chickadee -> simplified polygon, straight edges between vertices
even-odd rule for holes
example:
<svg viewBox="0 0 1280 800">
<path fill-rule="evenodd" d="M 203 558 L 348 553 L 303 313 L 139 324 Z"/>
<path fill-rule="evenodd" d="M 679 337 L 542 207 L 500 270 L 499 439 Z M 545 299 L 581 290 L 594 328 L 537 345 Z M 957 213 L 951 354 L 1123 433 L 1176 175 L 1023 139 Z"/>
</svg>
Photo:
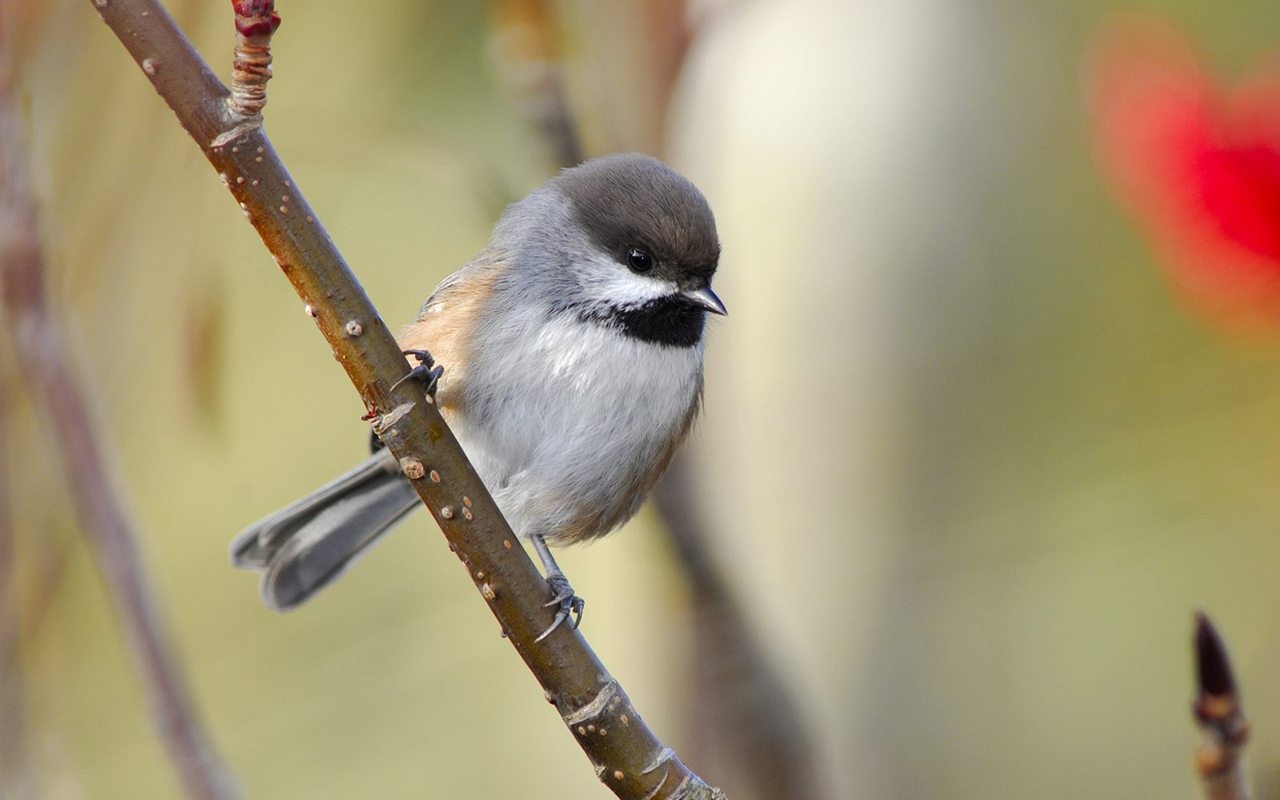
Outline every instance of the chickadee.
<svg viewBox="0 0 1280 800">
<path fill-rule="evenodd" d="M 556 617 L 544 637 L 572 615 L 575 626 L 584 607 L 547 548 L 601 537 L 631 519 L 685 437 L 701 404 L 705 315 L 727 313 L 710 284 L 721 254 L 713 213 L 697 187 L 659 161 L 637 153 L 598 158 L 565 171 L 508 208 L 495 226 L 489 244 L 473 261 L 441 282 L 399 337 L 400 346 L 423 362 L 413 373 L 425 378 L 447 422 L 516 534 L 532 541 L 555 595 Z M 391 454 L 382 449 L 351 471 L 243 531 L 231 544 L 234 565 L 263 571 L 261 591 L 266 605 L 282 611 L 299 605 L 340 574 L 364 549 L 421 503 Z"/>
</svg>

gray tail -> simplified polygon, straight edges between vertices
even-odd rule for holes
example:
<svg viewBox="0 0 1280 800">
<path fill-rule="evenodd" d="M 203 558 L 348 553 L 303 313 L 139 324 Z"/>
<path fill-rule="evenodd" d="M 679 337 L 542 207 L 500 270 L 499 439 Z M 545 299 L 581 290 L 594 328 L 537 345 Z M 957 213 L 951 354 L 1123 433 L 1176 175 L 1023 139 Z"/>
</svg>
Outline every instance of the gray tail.
<svg viewBox="0 0 1280 800">
<path fill-rule="evenodd" d="M 248 527 L 231 542 L 231 562 L 238 567 L 263 571 L 261 594 L 268 607 L 284 611 L 299 605 L 342 573 L 370 544 L 421 503 L 411 484 L 402 476 L 393 455 L 382 449 L 362 464 L 301 499 Z"/>
</svg>

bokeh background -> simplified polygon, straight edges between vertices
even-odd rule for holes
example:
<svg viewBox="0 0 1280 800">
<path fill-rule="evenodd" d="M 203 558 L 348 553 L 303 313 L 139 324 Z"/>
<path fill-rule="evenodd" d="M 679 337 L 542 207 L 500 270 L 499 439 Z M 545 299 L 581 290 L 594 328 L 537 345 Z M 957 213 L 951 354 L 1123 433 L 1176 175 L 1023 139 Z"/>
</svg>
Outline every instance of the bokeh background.
<svg viewBox="0 0 1280 800">
<path fill-rule="evenodd" d="M 1276 276 L 1227 291 L 1258 289 L 1245 320 L 1214 300 L 1214 257 L 1166 235 L 1196 217 L 1160 217 L 1175 177 L 1194 201 L 1198 171 L 1127 164 L 1152 83 L 1125 83 L 1130 65 L 1178 50 L 1123 33 L 1124 24 L 1163 26 L 1201 72 L 1200 98 L 1254 80 L 1280 52 L 1274 4 L 1263 0 L 1136 2 L 823 2 L 807 0 L 503 3 L 311 0 L 283 4 L 266 120 L 278 149 L 389 324 L 407 321 L 436 282 L 476 253 L 501 207 L 543 181 L 563 158 L 564 132 L 546 124 L 562 101 L 585 153 L 637 148 L 661 154 L 705 190 L 718 217 L 725 253 L 715 285 L 732 314 L 711 329 L 705 415 L 680 469 L 706 550 L 801 727 L 811 798 L 1193 797 L 1190 635 L 1192 610 L 1208 609 L 1230 641 L 1256 735 L 1249 754 L 1264 797 L 1280 797 L 1280 625 L 1280 315 L 1267 315 Z M 204 719 L 248 797 L 607 797 L 424 515 L 413 519 L 314 603 L 286 616 L 264 609 L 253 577 L 228 566 L 226 543 L 242 526 L 337 474 L 365 452 L 363 408 L 240 211 L 88 2 L 5 0 L 52 281 L 141 535 L 144 553 Z M 65 477 L 5 343 L 0 348 L 0 424 L 13 551 L 1 608 L 18 645 L 3 671 L 6 755 L 0 793 L 39 798 L 174 797 L 180 790 L 150 724 L 136 673 L 68 505 Z M 620 534 L 562 557 L 588 608 L 583 629 L 661 737 L 734 798 L 753 797 L 704 716 L 692 590 L 658 514 L 647 509 Z M 226 3 L 174 0 L 168 6 L 220 75 L 228 73 L 233 33 Z M 1263 230 L 1280 231 L 1280 193 L 1254 192 Z M 1265 125 L 1239 180 L 1270 174 Z M 746 683 L 723 689 L 748 708 L 777 694 Z"/>
</svg>

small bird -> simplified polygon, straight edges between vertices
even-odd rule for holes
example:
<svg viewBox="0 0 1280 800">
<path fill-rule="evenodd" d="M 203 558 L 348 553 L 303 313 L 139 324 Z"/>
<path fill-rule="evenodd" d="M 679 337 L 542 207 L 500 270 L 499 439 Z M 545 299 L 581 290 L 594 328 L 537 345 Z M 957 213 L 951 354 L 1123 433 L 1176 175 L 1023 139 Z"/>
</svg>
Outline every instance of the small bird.
<svg viewBox="0 0 1280 800">
<path fill-rule="evenodd" d="M 702 402 L 705 315 L 727 313 L 710 285 L 721 250 L 712 211 L 698 188 L 661 162 L 641 154 L 619 154 L 589 161 L 562 172 L 503 212 L 484 251 L 437 286 L 397 341 L 420 364 L 410 373 L 422 380 L 515 533 L 532 542 L 554 594 L 555 619 L 540 640 L 571 616 L 576 627 L 584 608 L 548 548 L 603 537 L 633 516 L 687 434 Z M 303 498 L 246 528 L 231 544 L 234 565 L 263 571 L 261 592 L 266 605 L 282 611 L 297 606 L 335 578 L 376 539 L 421 504 L 415 490 L 375 437 L 375 453 L 360 465 Z"/>
</svg>

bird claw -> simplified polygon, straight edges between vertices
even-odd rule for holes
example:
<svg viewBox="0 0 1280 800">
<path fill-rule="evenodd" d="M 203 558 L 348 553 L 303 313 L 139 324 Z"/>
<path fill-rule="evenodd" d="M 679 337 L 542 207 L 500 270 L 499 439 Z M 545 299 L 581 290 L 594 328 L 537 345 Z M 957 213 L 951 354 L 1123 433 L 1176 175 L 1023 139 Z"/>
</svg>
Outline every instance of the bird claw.
<svg viewBox="0 0 1280 800">
<path fill-rule="evenodd" d="M 540 642 L 548 636 L 572 616 L 572 626 L 575 630 L 579 627 L 585 606 L 585 601 L 576 595 L 572 587 L 563 574 L 551 574 L 546 581 L 556 595 L 543 606 L 548 608 L 558 607 L 555 618 L 549 627 L 545 630 L 535 639 L 535 643 Z"/>
<path fill-rule="evenodd" d="M 416 349 L 402 351 L 405 355 L 414 357 L 419 363 L 410 369 L 409 373 L 398 380 L 391 386 L 391 391 L 395 390 L 399 385 L 410 379 L 422 384 L 428 396 L 434 398 L 438 387 L 438 382 L 443 373 L 443 367 L 436 364 L 434 358 L 427 350 Z"/>
</svg>

